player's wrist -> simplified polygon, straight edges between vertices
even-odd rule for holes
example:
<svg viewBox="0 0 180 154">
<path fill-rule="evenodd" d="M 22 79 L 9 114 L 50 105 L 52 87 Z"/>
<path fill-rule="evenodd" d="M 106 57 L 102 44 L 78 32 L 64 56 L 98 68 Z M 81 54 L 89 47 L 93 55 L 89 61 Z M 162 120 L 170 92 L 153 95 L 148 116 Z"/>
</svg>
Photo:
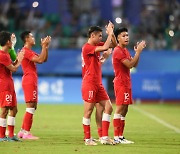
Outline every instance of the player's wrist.
<svg viewBox="0 0 180 154">
<path fill-rule="evenodd" d="M 138 51 L 136 51 L 135 55 L 139 56 L 140 54 L 140 52 Z"/>
</svg>

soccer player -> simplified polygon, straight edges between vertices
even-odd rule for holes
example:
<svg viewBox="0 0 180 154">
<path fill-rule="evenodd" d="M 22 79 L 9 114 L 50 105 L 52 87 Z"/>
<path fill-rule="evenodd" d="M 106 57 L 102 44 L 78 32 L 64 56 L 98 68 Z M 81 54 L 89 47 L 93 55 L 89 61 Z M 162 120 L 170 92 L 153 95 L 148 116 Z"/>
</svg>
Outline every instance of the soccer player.
<svg viewBox="0 0 180 154">
<path fill-rule="evenodd" d="M 109 138 L 108 133 L 110 121 L 111 114 L 113 109 L 112 110 L 112 105 L 105 89 L 103 85 L 102 84 L 102 76 L 101 67 L 100 52 L 102 52 L 108 50 L 113 40 L 114 33 L 113 32 L 113 27 L 111 22 L 110 21 L 108 25 L 106 28 L 106 32 L 108 35 L 107 39 L 106 39 L 105 43 L 101 42 L 102 40 L 102 30 L 101 28 L 97 26 L 93 26 L 89 28 L 88 35 L 88 41 L 84 45 L 82 48 L 82 67 L 85 67 L 85 71 L 84 76 L 82 82 L 82 97 L 84 101 L 84 114 L 82 122 L 83 124 L 84 133 L 85 141 L 85 145 L 96 145 L 98 144 L 91 139 L 90 126 L 90 121 L 91 115 L 95 105 L 97 102 L 101 105 L 103 106 L 104 110 L 102 121 L 102 136 L 100 142 L 103 144 L 114 144 L 114 141 Z"/>
<path fill-rule="evenodd" d="M 102 135 L 102 116 L 104 109 L 104 107 L 100 104 L 97 102 L 96 101 L 95 106 L 96 110 L 95 117 L 97 127 L 98 137 L 99 135 L 99 140 L 101 139 Z M 106 51 L 103 51 L 103 53 L 101 57 L 100 58 L 100 63 L 103 64 L 108 58 L 111 54 L 112 52 L 112 48 L 110 48 Z M 86 67 L 84 65 L 82 68 L 82 79 L 86 71 Z M 92 138 L 93 141 L 97 141 L 97 140 Z M 115 39 L 115 35 L 114 38 L 115 42 L 116 41 Z M 117 45 L 117 42 L 116 43 Z"/>
<path fill-rule="evenodd" d="M 115 32 L 116 39 L 117 39 L 118 43 L 117 47 L 115 47 L 112 58 L 113 68 L 114 66 L 115 77 L 113 81 L 114 83 L 114 89 L 116 100 L 116 109 L 114 115 L 113 123 L 114 127 L 114 141 L 117 143 L 127 144 L 134 143 L 133 141 L 130 141 L 126 139 L 123 135 L 123 133 L 125 125 L 125 118 L 128 111 L 128 105 L 132 104 L 133 103 L 132 98 L 132 91 L 130 73 L 130 69 L 137 66 L 139 59 L 141 53 L 146 46 L 146 42 L 144 41 L 139 42 L 134 48 L 135 52 L 135 56 L 133 57 L 132 58 L 130 54 L 126 47 L 129 43 L 129 39 L 128 30 L 125 28 L 118 28 Z"/>
<path fill-rule="evenodd" d="M 35 39 L 33 35 L 30 31 L 25 31 L 21 34 L 21 38 L 24 43 L 24 45 L 23 49 L 25 52 L 24 57 L 22 63 L 23 76 L 22 79 L 22 85 L 24 93 L 26 105 L 26 110 L 23 121 L 21 129 L 18 134 L 18 136 L 19 138 L 37 140 L 35 139 L 39 139 L 39 137 L 33 136 L 30 132 L 31 126 L 32 128 L 33 116 L 34 115 L 36 108 L 37 110 L 38 94 L 38 90 L 37 86 L 38 78 L 36 66 L 36 62 L 40 64 L 46 61 L 47 61 L 48 55 L 48 50 L 51 39 L 51 38 L 52 37 L 48 36 L 43 39 L 41 39 L 41 43 L 42 49 L 41 53 L 39 55 L 32 50 L 32 48 L 35 44 Z"/>
<path fill-rule="evenodd" d="M 14 84 L 11 71 L 12 72 L 14 72 L 17 70 L 21 63 L 24 55 L 24 52 L 22 51 L 19 52 L 17 58 L 16 64 L 13 64 L 11 60 L 10 56 L 8 52 L 12 47 L 11 33 L 5 31 L 1 31 L 3 32 L 0 32 L 0 44 L 2 48 L 0 51 L 0 88 L 0 105 L 1 109 L 0 118 L 0 142 L 5 141 L 20 141 L 14 134 L 15 121 L 15 117 L 17 113 L 17 101 L 14 86 Z M 8 136 L 7 138 L 5 134 L 6 130 L 6 125 L 8 125 L 8 129 L 9 131 Z M 7 116 L 8 112 L 9 112 L 8 119 Z M 6 119 L 6 117 L 7 118 L 7 122 Z"/>
</svg>

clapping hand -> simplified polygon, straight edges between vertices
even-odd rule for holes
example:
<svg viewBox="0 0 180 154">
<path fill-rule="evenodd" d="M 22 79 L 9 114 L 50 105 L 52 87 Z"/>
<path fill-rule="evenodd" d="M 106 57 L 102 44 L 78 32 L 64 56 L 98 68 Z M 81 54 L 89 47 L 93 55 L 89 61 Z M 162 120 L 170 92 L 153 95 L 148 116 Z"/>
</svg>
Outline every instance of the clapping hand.
<svg viewBox="0 0 180 154">
<path fill-rule="evenodd" d="M 108 25 L 105 26 L 106 30 L 106 33 L 109 35 L 113 34 L 114 26 L 112 22 L 110 20 L 108 24 Z"/>
<path fill-rule="evenodd" d="M 51 41 L 51 36 L 46 36 L 45 38 L 41 39 L 41 46 L 43 46 L 48 47 Z"/>
<path fill-rule="evenodd" d="M 142 51 L 146 46 L 146 41 L 144 40 L 140 41 L 142 42 L 137 42 L 137 43 L 134 47 L 135 52 L 137 52 L 141 53 Z"/>
</svg>

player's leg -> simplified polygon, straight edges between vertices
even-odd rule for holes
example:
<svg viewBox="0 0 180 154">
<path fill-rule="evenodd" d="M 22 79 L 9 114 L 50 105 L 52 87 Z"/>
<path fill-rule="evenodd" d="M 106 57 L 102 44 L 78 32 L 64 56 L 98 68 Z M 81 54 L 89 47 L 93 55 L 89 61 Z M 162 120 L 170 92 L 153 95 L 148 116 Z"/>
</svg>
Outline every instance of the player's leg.
<svg viewBox="0 0 180 154">
<path fill-rule="evenodd" d="M 111 115 L 113 108 L 112 110 L 112 105 L 110 100 L 103 100 L 105 101 L 100 101 L 100 103 L 103 107 L 104 105 L 104 112 L 102 118 L 102 134 L 101 143 L 104 144 L 108 144 L 113 145 L 115 144 L 113 140 L 109 137 L 109 133 L 107 132 L 109 132 L 109 128 L 111 119 Z"/>
<path fill-rule="evenodd" d="M 96 89 L 97 89 L 95 85 L 94 84 L 86 83 L 82 83 L 82 97 L 84 101 L 84 110 L 83 121 L 82 119 L 84 133 L 85 145 L 96 145 L 98 144 L 94 142 L 91 137 L 90 125 L 90 121 L 91 115 L 93 111 L 96 101 L 97 103 L 96 98 Z"/>
<path fill-rule="evenodd" d="M 30 139 L 35 140 L 40 138 L 36 136 L 33 136 L 30 132 L 32 125 L 33 121 L 33 117 L 36 109 L 37 107 L 37 103 L 35 102 L 26 102 L 26 111 L 24 116 L 22 128 L 18 134 L 19 136 L 23 135 L 22 136 L 21 138 L 26 139 Z"/>
<path fill-rule="evenodd" d="M 105 89 L 102 84 L 100 85 L 99 86 L 99 87 L 97 95 L 97 99 L 100 105 L 101 104 L 103 106 L 104 110 L 102 118 L 102 134 L 101 143 L 104 144 L 114 144 L 113 139 L 112 141 L 109 137 L 108 131 L 109 133 L 109 127 L 111 119 L 111 114 L 113 110 L 111 102 L 107 93 Z"/>
<path fill-rule="evenodd" d="M 121 116 L 120 121 L 120 125 L 119 136 L 119 140 L 121 144 L 131 144 L 135 142 L 125 139 L 124 134 L 123 136 L 125 125 L 125 118 L 128 111 L 128 105 L 126 104 L 125 104 L 118 106 L 117 109 L 119 107 L 119 112 L 116 113 L 120 113 Z"/>
<path fill-rule="evenodd" d="M 14 133 L 15 123 L 15 118 L 18 111 L 17 108 L 17 106 L 12 106 L 14 107 L 10 107 L 10 111 L 7 119 L 8 131 L 8 139 L 12 141 L 20 141 L 22 140 L 18 139 Z"/>
<path fill-rule="evenodd" d="M 15 134 L 14 132 L 15 122 L 15 117 L 17 113 L 18 109 L 17 111 L 17 101 L 15 91 L 11 94 L 12 96 L 12 102 L 10 108 L 9 106 L 10 111 L 7 119 L 8 131 L 7 129 L 6 134 L 7 136 L 12 138 Z"/>
<path fill-rule="evenodd" d="M 8 112 L 9 108 L 7 107 L 1 107 L 0 120 L 0 142 L 5 141 L 7 141 L 6 134 L 5 136 L 7 121 L 6 123 L 6 119 Z"/>
<path fill-rule="evenodd" d="M 114 140 L 116 143 L 120 143 L 120 139 L 118 138 L 123 138 L 123 134 L 125 125 L 125 117 L 127 113 L 128 109 L 128 105 L 120 104 L 122 105 L 116 105 L 116 109 L 114 115 L 113 123 L 114 127 Z"/>
<path fill-rule="evenodd" d="M 95 104 L 96 103 L 90 103 L 86 101 L 84 101 L 84 114 L 82 122 L 83 124 L 84 133 L 85 145 L 97 145 L 91 138 L 90 122 L 91 115 L 93 111 Z"/>
<path fill-rule="evenodd" d="M 132 100 L 131 89 L 123 87 L 118 86 L 114 86 L 115 88 L 116 104 L 116 109 L 114 114 L 114 118 L 113 122 L 114 126 L 114 141 L 117 143 L 127 143 L 125 144 L 134 143 L 132 142 L 126 142 L 129 140 L 125 140 L 124 136 L 123 135 L 124 130 L 125 126 L 125 118 L 128 111 L 128 105 L 131 104 L 132 104 Z"/>
<path fill-rule="evenodd" d="M 101 139 L 102 135 L 102 117 L 104 109 L 104 108 L 101 104 L 97 103 L 95 105 L 96 109 L 96 113 L 95 116 L 97 128 L 99 139 Z"/>
<path fill-rule="evenodd" d="M 6 120 L 9 110 L 9 109 L 13 104 L 13 93 L 12 93 L 8 91 L 3 91 L 5 92 L 1 92 L 0 95 L 0 105 L 1 109 L 0 118 L 0 141 L 8 141 L 8 138 L 6 136 L 5 131 L 6 133 L 7 120 Z"/>
<path fill-rule="evenodd" d="M 33 102 L 26 102 L 26 111 L 24 117 L 23 124 L 23 128 L 24 130 L 29 132 L 32 126 L 33 120 L 33 116 L 35 112 L 35 104 L 37 103 Z"/>
<path fill-rule="evenodd" d="M 114 115 L 113 121 L 114 131 L 114 140 L 116 143 L 120 143 L 119 137 L 120 131 L 120 125 L 121 121 L 120 123 L 121 117 L 121 113 L 120 115 L 121 111 L 120 113 L 121 109 L 120 111 L 121 105 L 117 105 L 119 106 L 116 106 L 116 109 Z"/>
<path fill-rule="evenodd" d="M 101 101 L 102 104 L 104 104 L 104 111 L 102 119 L 102 129 L 103 127 L 102 133 L 102 137 L 106 138 L 107 137 L 109 136 L 108 133 L 110 123 L 111 119 L 111 115 L 113 108 L 112 110 L 112 105 L 110 101 L 111 100 L 104 100 L 106 101 Z"/>
<path fill-rule="evenodd" d="M 25 97 L 26 105 L 26 109 L 23 120 L 22 127 L 19 133 L 18 132 L 18 137 L 25 139 L 40 139 L 37 137 L 32 135 L 30 132 L 32 126 L 33 120 L 33 116 L 37 107 L 37 96 L 38 98 L 37 91 L 37 86 L 31 85 L 26 85 L 24 86 L 23 84 L 23 89 Z"/>
<path fill-rule="evenodd" d="M 125 118 L 128 111 L 128 105 L 124 104 L 119 106 L 117 108 L 119 107 L 119 112 L 116 113 L 120 113 L 121 116 L 120 121 L 120 128 L 119 137 L 123 137 L 123 135 L 125 124 Z"/>
</svg>

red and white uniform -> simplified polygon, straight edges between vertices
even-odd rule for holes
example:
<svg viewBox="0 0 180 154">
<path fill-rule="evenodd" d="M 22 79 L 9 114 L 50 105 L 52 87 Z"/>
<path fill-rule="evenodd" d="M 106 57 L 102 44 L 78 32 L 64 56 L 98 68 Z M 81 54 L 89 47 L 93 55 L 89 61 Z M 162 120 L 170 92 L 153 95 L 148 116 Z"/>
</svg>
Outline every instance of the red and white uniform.
<svg viewBox="0 0 180 154">
<path fill-rule="evenodd" d="M 10 57 L 11 56 L 7 53 L 1 50 L 0 51 L 0 107 L 3 107 L 8 106 L 13 107 L 17 105 L 17 101 L 15 92 L 14 88 L 14 84 L 11 71 L 5 66 L 9 66 L 12 63 Z"/>
<path fill-rule="evenodd" d="M 113 52 L 112 61 L 114 69 L 115 77 L 113 83 L 114 81 L 114 88 L 116 99 L 116 103 L 117 105 L 126 104 L 132 104 L 132 94 L 130 73 L 130 69 L 125 66 L 122 62 L 127 59 L 130 60 L 131 60 L 131 56 L 129 52 L 126 48 L 121 48 L 120 46 L 116 46 Z"/>
<path fill-rule="evenodd" d="M 26 103 L 27 102 L 33 102 L 37 103 L 38 99 L 38 95 L 37 94 L 38 92 L 37 87 L 38 81 L 37 70 L 35 62 L 33 62 L 31 61 L 34 56 L 38 54 L 33 51 L 29 49 L 24 47 L 25 48 L 23 48 L 25 52 L 24 57 L 22 61 L 22 66 L 23 74 L 22 81 L 22 85 L 24 93 Z"/>
<path fill-rule="evenodd" d="M 99 52 L 95 52 L 96 47 L 98 46 L 102 46 L 104 43 L 102 42 L 95 46 L 87 43 L 83 45 L 85 46 L 82 47 L 82 54 L 81 52 L 82 60 L 82 78 L 83 76 L 82 85 L 82 96 L 83 100 L 91 103 L 95 103 L 104 100 L 108 100 L 109 98 L 105 89 L 103 85 L 102 84 L 102 75 L 100 58 L 100 54 Z"/>
</svg>

